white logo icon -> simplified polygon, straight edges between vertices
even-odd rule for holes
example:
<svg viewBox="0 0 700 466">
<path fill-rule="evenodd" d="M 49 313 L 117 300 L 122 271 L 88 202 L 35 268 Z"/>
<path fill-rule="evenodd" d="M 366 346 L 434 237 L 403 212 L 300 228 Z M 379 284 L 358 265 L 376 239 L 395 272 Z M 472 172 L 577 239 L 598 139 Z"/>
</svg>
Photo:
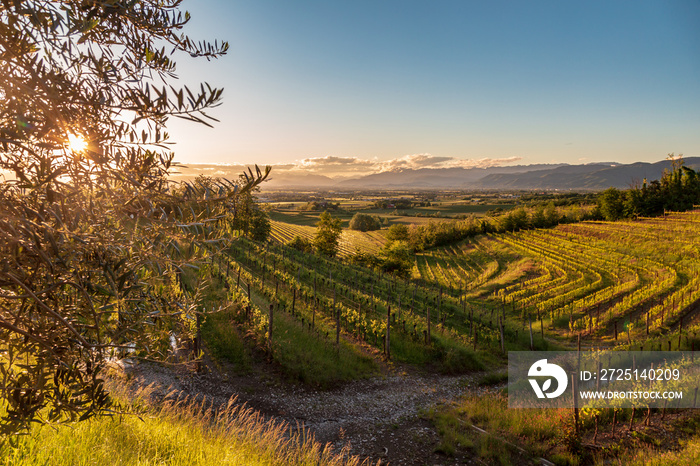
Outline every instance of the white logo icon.
<svg viewBox="0 0 700 466">
<path fill-rule="evenodd" d="M 529 379 L 530 382 L 538 398 L 555 398 L 563 394 L 567 387 L 568 383 L 568 379 L 565 371 L 559 366 L 555 364 L 551 364 L 547 363 L 547 359 L 542 359 L 535 362 L 529 369 L 528 376 L 544 376 L 551 377 L 544 381 L 541 388 L 536 379 Z M 556 379 L 557 385 L 556 390 L 550 393 L 546 393 L 551 386 L 552 378 Z"/>
</svg>

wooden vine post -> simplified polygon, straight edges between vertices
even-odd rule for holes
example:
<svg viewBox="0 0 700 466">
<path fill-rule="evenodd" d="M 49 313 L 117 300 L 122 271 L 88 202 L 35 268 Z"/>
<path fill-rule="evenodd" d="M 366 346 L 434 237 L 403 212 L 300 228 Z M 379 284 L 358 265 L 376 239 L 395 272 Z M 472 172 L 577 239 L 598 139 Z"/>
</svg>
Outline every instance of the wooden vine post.
<svg viewBox="0 0 700 466">
<path fill-rule="evenodd" d="M 269 308 L 269 315 L 268 336 L 268 342 L 270 350 L 272 350 L 273 325 L 273 310 L 274 306 L 273 303 L 270 303 Z"/>
<path fill-rule="evenodd" d="M 336 308 L 336 293 L 334 289 L 333 304 L 333 311 L 335 312 L 336 318 L 336 345 L 338 345 L 339 347 L 340 331 L 340 308 Z"/>
<path fill-rule="evenodd" d="M 650 312 L 651 311 L 647 311 L 646 316 L 646 336 L 650 335 L 649 334 L 650 313 Z"/>
<path fill-rule="evenodd" d="M 503 321 L 501 317 L 500 316 L 498 321 L 499 327 L 500 337 L 501 347 L 502 353 L 505 354 L 505 347 L 504 334 L 504 330 Z"/>
<path fill-rule="evenodd" d="M 385 338 L 385 352 L 387 359 L 390 359 L 390 326 L 391 308 L 389 305 L 387 308 L 386 335 Z"/>
<path fill-rule="evenodd" d="M 472 334 L 473 330 L 473 309 L 470 305 L 469 314 L 469 334 Z"/>
<path fill-rule="evenodd" d="M 430 344 L 431 340 L 431 326 L 430 311 L 430 307 L 427 307 L 426 313 L 427 325 L 427 339 L 426 344 Z"/>
<path fill-rule="evenodd" d="M 318 306 L 318 302 L 316 299 L 313 303 L 312 318 L 312 328 L 316 329 L 315 328 L 315 318 L 316 310 Z"/>
<path fill-rule="evenodd" d="M 579 432 L 579 412 L 578 403 L 577 382 L 577 378 L 573 372 L 571 376 L 572 393 L 574 405 L 574 415 L 575 431 L 578 438 Z"/>
</svg>

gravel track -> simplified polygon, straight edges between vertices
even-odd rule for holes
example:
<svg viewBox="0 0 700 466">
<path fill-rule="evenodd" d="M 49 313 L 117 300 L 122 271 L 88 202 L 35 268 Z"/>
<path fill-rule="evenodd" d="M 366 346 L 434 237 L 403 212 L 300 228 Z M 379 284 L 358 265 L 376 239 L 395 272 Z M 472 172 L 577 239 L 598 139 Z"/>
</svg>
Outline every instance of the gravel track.
<svg viewBox="0 0 700 466">
<path fill-rule="evenodd" d="M 431 423 L 422 417 L 423 412 L 440 403 L 449 402 L 468 392 L 475 393 L 474 375 L 456 376 L 412 374 L 393 370 L 386 376 L 350 382 L 330 390 L 320 390 L 284 382 L 278 376 L 258 371 L 244 376 L 223 374 L 215 371 L 199 374 L 186 370 L 148 363 L 126 364 L 125 370 L 138 387 L 152 385 L 151 395 L 156 403 L 174 390 L 181 396 L 207 400 L 217 406 L 225 406 L 232 397 L 259 411 L 265 418 L 309 429 L 321 443 L 329 442 L 339 449 L 349 444 L 351 454 L 377 462 L 396 464 L 483 464 L 475 458 L 450 458 L 433 453 L 439 438 Z"/>
</svg>

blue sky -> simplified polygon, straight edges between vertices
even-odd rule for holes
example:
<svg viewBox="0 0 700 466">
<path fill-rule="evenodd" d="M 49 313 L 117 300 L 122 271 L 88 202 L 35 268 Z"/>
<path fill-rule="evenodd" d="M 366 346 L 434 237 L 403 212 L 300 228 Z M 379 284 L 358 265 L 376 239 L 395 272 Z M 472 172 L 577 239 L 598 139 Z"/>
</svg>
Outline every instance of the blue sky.
<svg viewBox="0 0 700 466">
<path fill-rule="evenodd" d="M 206 82 L 225 89 L 224 104 L 211 113 L 222 121 L 212 130 L 172 120 L 169 131 L 177 143 L 176 158 L 184 162 L 275 164 L 281 169 L 300 168 L 316 173 L 334 175 L 396 168 L 395 160 L 403 167 L 610 161 L 660 161 L 669 152 L 700 156 L 700 1 L 598 1 L 580 2 L 552 1 L 360 1 L 251 1 L 191 0 L 183 3 L 193 16 L 186 32 L 196 39 L 226 39 L 232 45 L 227 56 L 212 62 L 179 57 L 178 67 L 183 83 Z"/>
</svg>

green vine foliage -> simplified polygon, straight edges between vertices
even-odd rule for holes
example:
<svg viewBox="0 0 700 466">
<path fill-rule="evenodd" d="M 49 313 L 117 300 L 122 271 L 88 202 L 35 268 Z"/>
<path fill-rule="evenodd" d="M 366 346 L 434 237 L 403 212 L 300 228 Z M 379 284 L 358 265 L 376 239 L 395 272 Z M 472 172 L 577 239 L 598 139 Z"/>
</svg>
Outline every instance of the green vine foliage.
<svg viewBox="0 0 700 466">
<path fill-rule="evenodd" d="M 181 32 L 190 15 L 181 11 L 181 0 L 0 0 L 0 169 L 7 175 L 0 185 L 0 384 L 4 407 L 0 424 L 2 434 L 15 434 L 27 430 L 33 422 L 56 423 L 81 420 L 110 411 L 110 400 L 101 378 L 108 360 L 123 357 L 165 359 L 170 349 L 170 335 L 186 338 L 199 311 L 198 300 L 204 284 L 196 272 L 199 264 L 228 241 L 215 226 L 230 213 L 238 196 L 251 190 L 268 176 L 269 168 L 250 170 L 239 184 L 222 181 L 171 186 L 167 176 L 174 164 L 165 125 L 171 116 L 211 125 L 213 120 L 205 111 L 220 104 L 222 91 L 203 83 L 195 90 L 174 87 L 176 55 L 181 54 L 211 59 L 227 52 L 226 42 L 196 43 Z M 69 146 L 69 140 L 83 137 L 86 147 Z"/>
</svg>

